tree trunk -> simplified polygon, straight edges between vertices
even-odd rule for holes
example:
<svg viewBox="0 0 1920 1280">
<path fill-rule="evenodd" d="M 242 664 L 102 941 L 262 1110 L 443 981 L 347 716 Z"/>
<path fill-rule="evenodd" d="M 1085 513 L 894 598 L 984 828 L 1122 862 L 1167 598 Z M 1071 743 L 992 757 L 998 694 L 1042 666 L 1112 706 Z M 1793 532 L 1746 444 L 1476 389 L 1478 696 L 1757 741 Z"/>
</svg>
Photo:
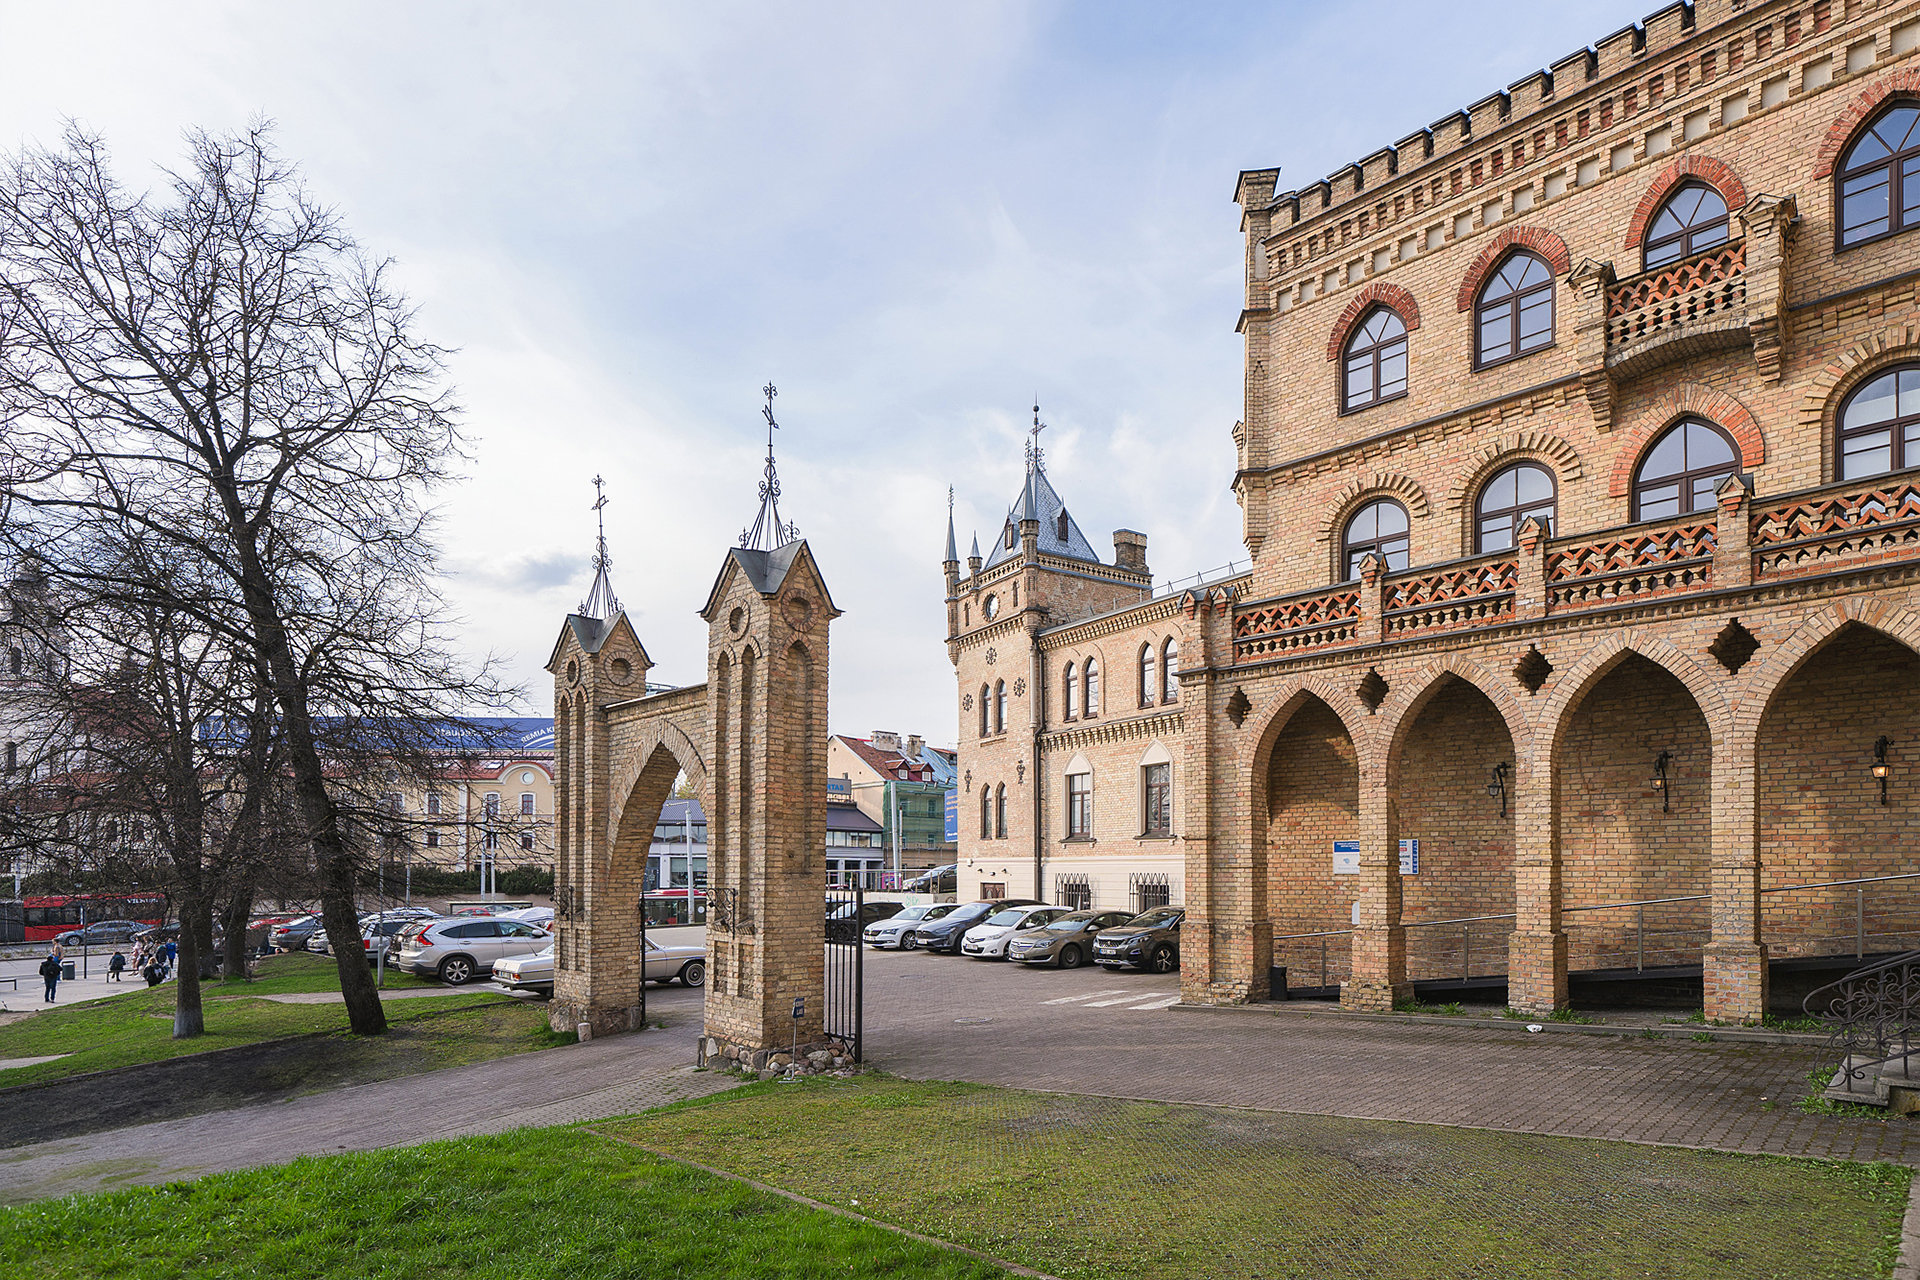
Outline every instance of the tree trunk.
<svg viewBox="0 0 1920 1280">
<path fill-rule="evenodd" d="M 216 975 L 215 950 L 213 935 L 214 908 L 210 897 L 201 900 L 192 917 L 198 958 L 198 972 L 203 983 Z"/>
<path fill-rule="evenodd" d="M 205 1032 L 200 971 L 202 949 L 199 922 L 205 915 L 205 904 L 196 896 L 186 896 L 179 903 L 179 948 L 176 960 L 176 1004 L 171 1038 L 184 1039 L 201 1035 Z"/>
<path fill-rule="evenodd" d="M 246 981 L 250 978 L 251 945 L 246 926 L 251 915 L 252 898 L 251 889 L 236 888 L 223 915 L 223 931 L 224 935 L 222 973 L 223 982 Z"/>
</svg>

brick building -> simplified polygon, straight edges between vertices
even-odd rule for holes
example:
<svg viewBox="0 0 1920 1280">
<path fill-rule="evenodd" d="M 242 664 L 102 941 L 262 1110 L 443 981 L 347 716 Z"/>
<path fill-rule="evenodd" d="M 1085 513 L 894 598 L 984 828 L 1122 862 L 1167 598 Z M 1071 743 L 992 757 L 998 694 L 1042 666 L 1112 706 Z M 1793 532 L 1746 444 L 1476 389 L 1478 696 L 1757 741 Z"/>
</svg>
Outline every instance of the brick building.
<svg viewBox="0 0 1920 1280">
<path fill-rule="evenodd" d="M 1189 1001 L 1265 999 L 1273 963 L 1297 986 L 1324 963 L 1347 1004 L 1382 1008 L 1418 979 L 1506 977 L 1509 1003 L 1540 1012 L 1568 1003 L 1570 976 L 1698 967 L 1710 1017 L 1756 1017 L 1795 960 L 1911 947 L 1917 872 L 1913 788 L 1920 761 L 1920 471 L 1920 3 L 1701 1 L 1669 7 L 1299 191 L 1276 191 L 1277 169 L 1242 172 L 1236 188 L 1246 237 L 1245 413 L 1232 435 L 1250 572 L 1176 595 L 1152 595 L 1141 536 L 1121 530 L 1108 564 L 1078 534 L 1037 459 L 991 555 L 945 565 L 963 754 L 962 890 L 1063 896 L 1076 875 L 1108 906 L 1153 874 L 1190 908 L 1182 966 Z"/>
</svg>

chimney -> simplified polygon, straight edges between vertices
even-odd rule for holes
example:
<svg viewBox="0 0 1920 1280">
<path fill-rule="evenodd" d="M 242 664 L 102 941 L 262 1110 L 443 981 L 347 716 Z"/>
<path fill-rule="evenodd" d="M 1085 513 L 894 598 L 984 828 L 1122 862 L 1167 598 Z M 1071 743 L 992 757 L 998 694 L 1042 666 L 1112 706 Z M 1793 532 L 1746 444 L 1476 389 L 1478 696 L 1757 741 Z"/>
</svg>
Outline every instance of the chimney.
<svg viewBox="0 0 1920 1280">
<path fill-rule="evenodd" d="M 904 755 L 917 761 L 922 757 L 924 741 L 920 735 L 910 735 L 907 739 Z"/>
<path fill-rule="evenodd" d="M 1136 531 L 1121 529 L 1113 533 L 1116 566 L 1125 569 L 1142 574 L 1147 574 L 1146 550 L 1147 536 Z"/>
<path fill-rule="evenodd" d="M 898 733 L 890 730 L 875 730 L 870 734 L 872 745 L 878 749 L 900 753 L 902 744 Z"/>
</svg>

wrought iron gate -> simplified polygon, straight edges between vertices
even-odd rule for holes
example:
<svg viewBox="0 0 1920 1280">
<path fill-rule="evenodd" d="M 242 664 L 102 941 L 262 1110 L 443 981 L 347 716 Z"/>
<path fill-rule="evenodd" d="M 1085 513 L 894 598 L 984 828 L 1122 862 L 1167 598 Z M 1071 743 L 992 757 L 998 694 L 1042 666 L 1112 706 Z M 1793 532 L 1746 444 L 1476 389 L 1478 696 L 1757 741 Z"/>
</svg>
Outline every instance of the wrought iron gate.
<svg viewBox="0 0 1920 1280">
<path fill-rule="evenodd" d="M 858 887 L 829 889 L 826 894 L 824 1030 L 848 1044 L 854 1063 L 863 1061 L 863 946 L 861 935 L 866 923 L 864 890 Z"/>
</svg>

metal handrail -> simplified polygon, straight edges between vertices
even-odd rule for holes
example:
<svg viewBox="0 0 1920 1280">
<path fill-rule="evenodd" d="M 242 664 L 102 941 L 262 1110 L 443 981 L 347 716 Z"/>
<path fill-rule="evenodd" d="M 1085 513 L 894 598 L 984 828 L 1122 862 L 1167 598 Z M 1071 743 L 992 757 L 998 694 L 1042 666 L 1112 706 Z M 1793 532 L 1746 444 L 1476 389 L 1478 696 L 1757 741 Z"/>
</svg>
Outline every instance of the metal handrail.
<svg viewBox="0 0 1920 1280">
<path fill-rule="evenodd" d="M 1562 907 L 1563 914 L 1578 912 L 1597 911 L 1628 907 L 1636 907 L 1681 902 L 1710 900 L 1710 893 L 1661 898 L 1628 901 L 1573 907 Z"/>
<path fill-rule="evenodd" d="M 1352 934 L 1356 929 L 1349 928 L 1345 929 L 1272 936 L 1271 941 L 1276 942 L 1296 939 L 1341 936 Z"/>
<path fill-rule="evenodd" d="M 1422 921 L 1402 921 L 1403 928 L 1419 928 L 1445 925 L 1464 924 L 1507 919 L 1517 919 L 1517 913 L 1505 913 L 1505 914 Z"/>
<path fill-rule="evenodd" d="M 1895 880 L 1920 879 L 1920 873 L 1902 873 L 1894 875 L 1846 879 L 1824 882 L 1810 882 L 1806 884 L 1764 888 L 1758 891 L 1762 894 L 1779 893 L 1805 889 L 1826 888 L 1891 881 Z"/>
</svg>

